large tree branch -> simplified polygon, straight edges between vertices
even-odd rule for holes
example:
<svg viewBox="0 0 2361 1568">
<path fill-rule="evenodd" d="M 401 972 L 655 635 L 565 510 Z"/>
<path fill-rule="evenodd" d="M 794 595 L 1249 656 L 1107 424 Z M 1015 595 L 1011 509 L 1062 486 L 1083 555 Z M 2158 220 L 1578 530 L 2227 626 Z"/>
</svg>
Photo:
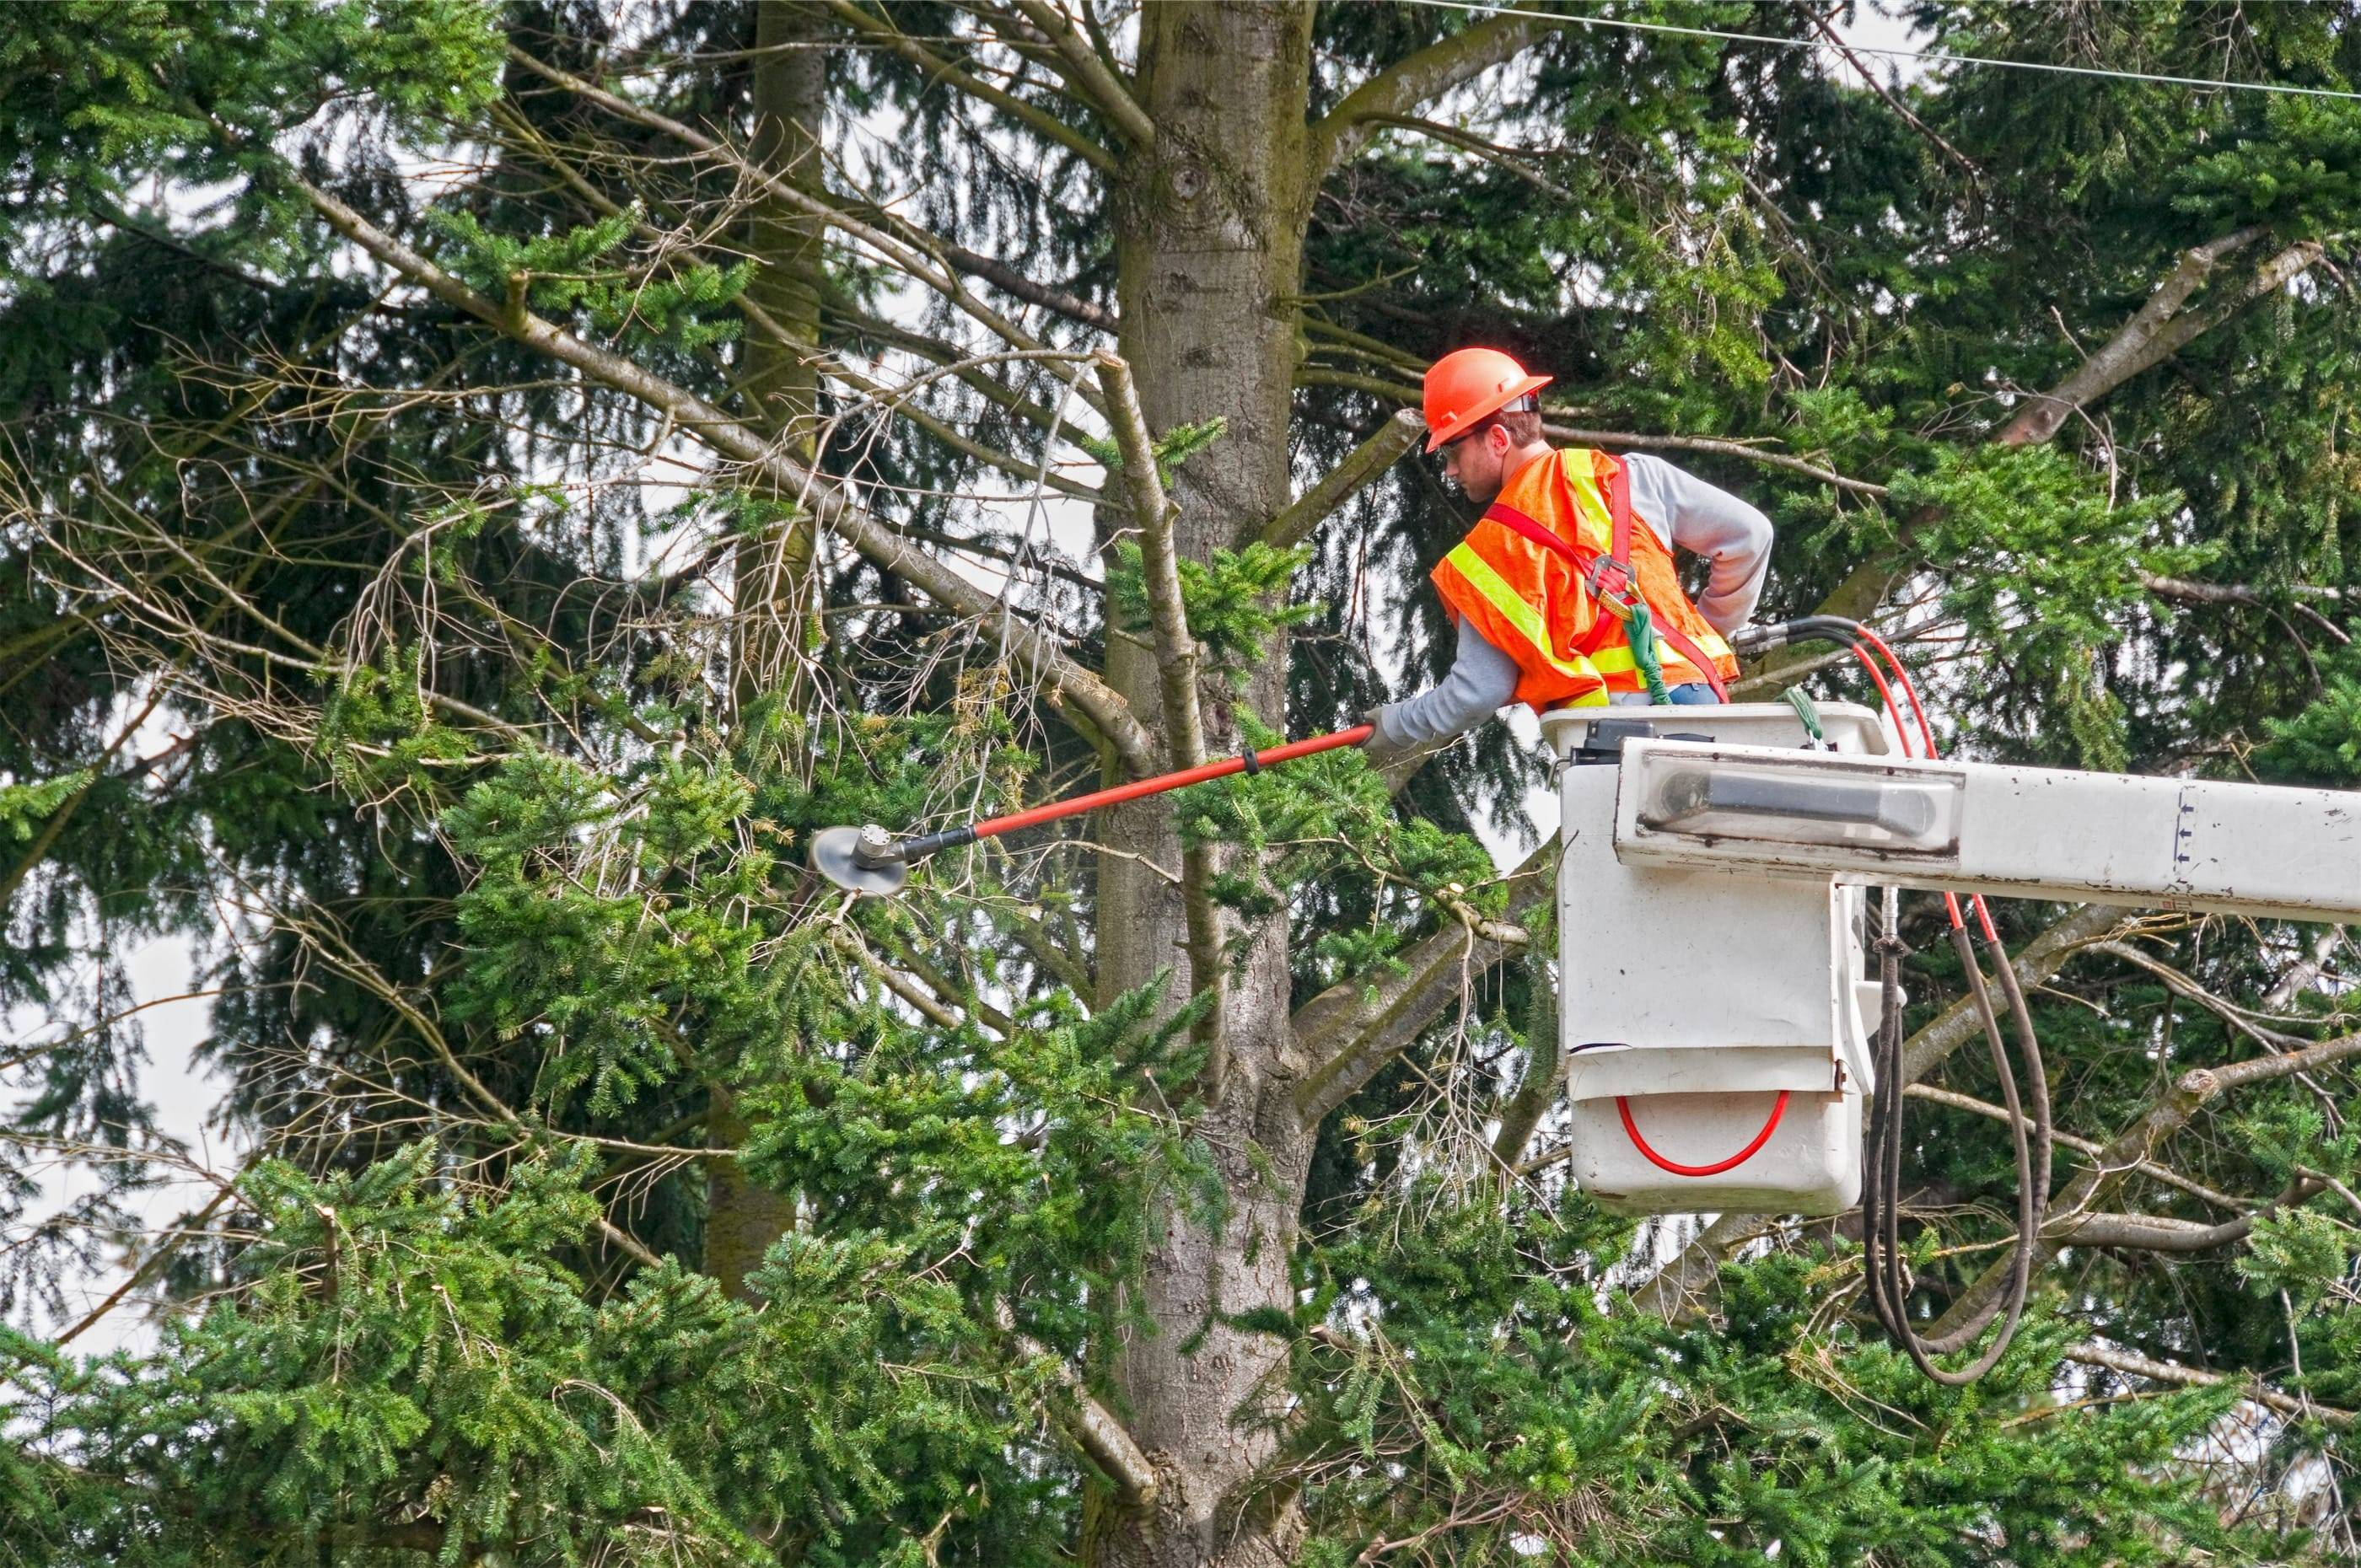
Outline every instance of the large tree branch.
<svg viewBox="0 0 2361 1568">
<path fill-rule="evenodd" d="M 1177 508 L 1164 489 L 1152 438 L 1126 362 L 1109 350 L 1093 356 L 1122 466 L 1120 477 L 1139 527 L 1143 583 L 1157 653 L 1159 685 L 1170 762 L 1176 770 L 1197 767 L 1205 758 L 1206 740 L 1198 681 L 1200 652 L 1187 622 L 1174 532 Z M 1211 891 L 1217 866 L 1213 847 L 1200 842 L 1184 850 L 1183 901 L 1192 989 L 1200 992 L 1222 991 L 1222 921 Z M 1204 1013 L 1196 1036 L 1209 1046 L 1208 1090 L 1216 1099 L 1227 1075 L 1219 1026 L 1224 1011 L 1218 1002 Z"/>
<path fill-rule="evenodd" d="M 2169 1216 L 2089 1212 L 2064 1217 L 2044 1230 L 2062 1247 L 2072 1245 L 2180 1253 L 2203 1252 L 2245 1239 L 2257 1221 L 2323 1190 L 2326 1183 L 2301 1177 L 2288 1190 L 2250 1212 L 2211 1225 Z"/>
<path fill-rule="evenodd" d="M 2284 283 L 2318 259 L 2319 242 L 2307 241 L 2290 247 L 2264 265 L 2236 295 L 2213 308 L 2183 317 L 2179 313 L 2220 262 L 2256 243 L 2267 231 L 2251 225 L 2190 248 L 2130 320 L 2099 351 L 2048 392 L 2033 395 L 1993 440 L 2005 446 L 2037 445 L 2049 441 L 2072 413 L 2096 401 L 2222 322 L 2259 294 Z M 1867 620 L 1903 569 L 1890 554 L 1881 554 L 1861 564 L 1817 606 L 1817 612 Z"/>
<path fill-rule="evenodd" d="M 1045 1364 L 1072 1406 L 1063 1421 L 1070 1434 L 1115 1485 L 1126 1502 L 1137 1508 L 1153 1500 L 1159 1485 L 1155 1465 L 1117 1416 L 1091 1392 L 1081 1376 L 1060 1354 L 1013 1329 L 1013 1316 L 1005 1301 L 996 1307 L 1002 1324 L 1023 1353 Z"/>
<path fill-rule="evenodd" d="M 1774 1222 L 1772 1216 L 1731 1212 L 1721 1214 L 1699 1232 L 1676 1255 L 1631 1291 L 1634 1305 L 1670 1322 L 1702 1310 L 1718 1278 L 1721 1264 L 1740 1248 L 1770 1230 Z"/>
<path fill-rule="evenodd" d="M 2033 397 L 1993 439 L 2004 447 L 2048 442 L 2075 411 L 2116 388 L 2194 336 L 2195 331 L 2183 331 L 2164 348 L 2183 306 L 2222 262 L 2261 239 L 2267 232 L 2261 225 L 2251 225 L 2191 247 L 2114 336 L 2048 392 Z"/>
<path fill-rule="evenodd" d="M 1358 445 L 1299 499 L 1261 528 L 1260 538 L 1266 543 L 1286 550 L 1298 544 L 1339 507 L 1388 469 L 1416 444 L 1426 429 L 1422 414 L 1405 408 L 1393 413 L 1376 433 Z"/>
<path fill-rule="evenodd" d="M 2166 576 L 2143 570 L 2137 574 L 2144 589 L 2156 597 L 2194 603 L 2253 607 L 2276 614 L 2279 608 L 2277 601 L 2282 595 L 2290 601 L 2287 607 L 2309 620 L 2339 646 L 2350 646 L 2351 635 L 2302 599 L 2312 598 L 2341 598 L 2341 591 L 2333 587 L 2296 584 L 2268 591 L 2249 585 L 2204 583 Z"/>
<path fill-rule="evenodd" d="M 1125 699 L 1096 674 L 1079 664 L 1049 634 L 1024 619 L 1009 614 L 994 596 L 911 544 L 850 499 L 837 483 L 798 463 L 719 409 L 627 358 L 587 343 L 524 308 L 521 301 L 494 302 L 422 257 L 329 193 L 311 185 L 289 168 L 283 174 L 336 231 L 378 259 L 446 303 L 492 325 L 517 341 L 664 414 L 711 451 L 763 473 L 863 555 L 947 607 L 977 619 L 1016 663 L 1049 684 L 1054 701 L 1072 702 L 1137 774 L 1154 772 L 1155 747 Z"/>
<path fill-rule="evenodd" d="M 1300 1053 L 1312 1065 L 1294 1099 L 1305 1125 L 1314 1125 L 1355 1093 L 1449 1007 L 1466 995 L 1466 982 L 1488 970 L 1514 947 L 1497 924 L 1454 923 L 1414 944 L 1400 957 L 1392 973 L 1344 980 L 1307 1002 L 1292 1015 L 1291 1027 Z M 1544 843 L 1511 876 L 1508 914 L 1511 919 L 1534 906 L 1552 891 L 1550 878 L 1537 873 L 1551 861 Z"/>
<path fill-rule="evenodd" d="M 1312 128 L 1309 138 L 1309 182 L 1316 186 L 1330 171 L 1357 152 L 1380 127 L 1381 116 L 1400 115 L 1518 54 L 1565 24 L 1558 20 L 1525 16 L 1496 16 L 1476 23 L 1390 65 L 1355 89 Z"/>
<path fill-rule="evenodd" d="M 984 280 L 1012 296 L 1109 334 L 1116 333 L 1119 322 L 1114 312 L 1064 290 L 1029 279 L 1007 263 L 937 237 L 935 247 L 950 264 L 967 274 Z"/>
<path fill-rule="evenodd" d="M 1205 759 L 1205 733 L 1196 679 L 1200 654 L 1187 623 L 1174 537 L 1175 507 L 1163 488 L 1153 444 L 1126 360 L 1104 349 L 1092 358 L 1105 393 L 1112 432 L 1122 461 L 1120 478 L 1138 526 L 1145 591 L 1159 663 L 1159 678 L 1174 768 L 1195 767 Z"/>
</svg>

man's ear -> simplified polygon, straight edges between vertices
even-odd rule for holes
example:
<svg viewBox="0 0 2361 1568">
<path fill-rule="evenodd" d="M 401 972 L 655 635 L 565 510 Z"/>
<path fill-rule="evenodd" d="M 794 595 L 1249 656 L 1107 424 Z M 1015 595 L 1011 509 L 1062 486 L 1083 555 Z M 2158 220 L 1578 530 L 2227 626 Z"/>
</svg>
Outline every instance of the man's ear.
<svg viewBox="0 0 2361 1568">
<path fill-rule="evenodd" d="M 1505 424 L 1496 423 L 1489 426 L 1484 433 L 1486 444 L 1496 459 L 1504 458 L 1514 444 L 1514 440 Z"/>
</svg>

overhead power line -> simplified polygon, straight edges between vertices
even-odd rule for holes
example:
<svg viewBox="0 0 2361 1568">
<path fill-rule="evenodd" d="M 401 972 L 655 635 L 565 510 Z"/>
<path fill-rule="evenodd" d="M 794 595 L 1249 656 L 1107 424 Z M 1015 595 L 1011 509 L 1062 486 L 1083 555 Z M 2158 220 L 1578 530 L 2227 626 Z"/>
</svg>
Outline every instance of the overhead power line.
<svg viewBox="0 0 2361 1568">
<path fill-rule="evenodd" d="M 2287 83 L 2190 77 L 2030 60 L 2007 60 L 1853 44 L 1845 45 L 1854 53 L 1950 65 L 2011 70 L 2143 82 L 2246 91 L 2361 102 L 2361 92 L 2308 87 Z M 1752 43 L 1792 49 L 1835 50 L 1838 46 L 1825 40 L 1759 35 L 1673 24 L 1478 4 L 1472 0 L 1409 0 L 1411 4 L 1476 14 L 1543 19 L 1579 26 Z"/>
</svg>

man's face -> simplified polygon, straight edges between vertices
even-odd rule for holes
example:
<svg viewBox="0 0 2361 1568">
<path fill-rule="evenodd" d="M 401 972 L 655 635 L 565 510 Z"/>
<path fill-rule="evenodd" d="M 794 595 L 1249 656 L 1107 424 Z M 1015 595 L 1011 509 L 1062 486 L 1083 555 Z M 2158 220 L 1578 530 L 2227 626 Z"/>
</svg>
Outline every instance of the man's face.
<svg viewBox="0 0 2361 1568">
<path fill-rule="evenodd" d="M 1444 445 L 1437 451 L 1445 478 L 1457 484 L 1469 499 L 1478 504 L 1488 504 L 1498 497 L 1505 477 L 1505 460 L 1511 445 L 1508 429 L 1494 422 Z"/>
</svg>

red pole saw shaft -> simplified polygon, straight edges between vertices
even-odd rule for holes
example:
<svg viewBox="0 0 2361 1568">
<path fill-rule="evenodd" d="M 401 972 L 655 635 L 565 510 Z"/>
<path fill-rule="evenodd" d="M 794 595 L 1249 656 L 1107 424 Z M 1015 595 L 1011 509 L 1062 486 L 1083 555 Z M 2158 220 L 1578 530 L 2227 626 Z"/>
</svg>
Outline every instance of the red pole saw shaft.
<svg viewBox="0 0 2361 1568">
<path fill-rule="evenodd" d="M 1336 733 L 1308 739 L 1086 794 L 1043 806 L 905 840 L 902 846 L 904 859 L 912 861 L 946 848 L 1075 816 L 1236 773 L 1258 772 L 1262 768 L 1323 751 L 1362 744 L 1372 733 L 1373 726 L 1363 724 Z"/>
<path fill-rule="evenodd" d="M 1365 724 L 1345 731 L 1291 742 L 1261 751 L 1204 763 L 1196 767 L 1112 787 L 975 823 L 974 833 L 978 839 L 1032 827 L 1243 772 L 1258 772 L 1260 768 L 1334 749 L 1358 744 L 1369 736 L 1373 727 Z"/>
</svg>

